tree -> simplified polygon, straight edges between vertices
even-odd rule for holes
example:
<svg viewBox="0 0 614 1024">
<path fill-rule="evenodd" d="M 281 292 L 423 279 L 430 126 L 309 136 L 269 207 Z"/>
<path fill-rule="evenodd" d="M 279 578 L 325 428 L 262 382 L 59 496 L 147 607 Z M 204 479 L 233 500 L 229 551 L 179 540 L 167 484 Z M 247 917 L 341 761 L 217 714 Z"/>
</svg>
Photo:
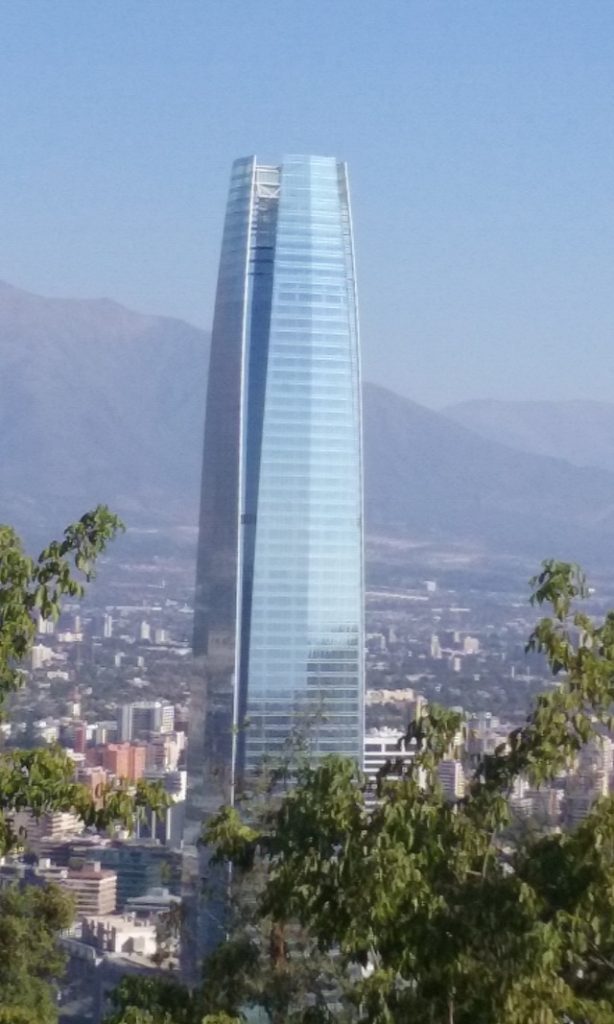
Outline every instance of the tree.
<svg viewBox="0 0 614 1024">
<path fill-rule="evenodd" d="M 201 1024 L 203 1015 L 200 1011 L 198 994 L 192 994 L 177 981 L 154 977 L 126 976 L 111 995 L 112 1012 L 106 1019 L 106 1024 Z"/>
<path fill-rule="evenodd" d="M 35 615 L 58 619 L 62 598 L 82 596 L 85 583 L 93 578 L 95 560 L 122 527 L 120 521 L 104 506 L 99 506 L 66 529 L 62 541 L 54 541 L 34 560 L 25 554 L 20 539 L 10 526 L 0 526 L 0 713 L 8 695 L 22 686 L 26 678 L 20 665 L 30 652 L 36 635 Z M 0 1024 L 52 1024 L 57 1018 L 53 982 L 61 972 L 63 960 L 57 946 L 57 934 L 71 922 L 72 902 L 55 885 L 21 889 L 14 887 L 0 893 Z M 139 782 L 135 787 L 122 783 L 108 787 L 94 801 L 87 788 L 75 782 L 73 761 L 58 747 L 29 750 L 5 750 L 0 753 L 0 856 L 22 845 L 23 839 L 14 825 L 14 813 L 28 808 L 37 816 L 49 811 L 75 811 L 86 825 L 103 829 L 118 821 L 129 826 L 143 807 L 163 808 L 167 800 L 159 787 Z"/>
<path fill-rule="evenodd" d="M 209 1014 L 204 1012 L 199 992 L 192 993 L 176 981 L 159 978 L 147 978 L 135 976 L 126 976 L 110 996 L 113 1006 L 111 1015 L 106 1018 L 105 1024 L 240 1024 L 239 1019 L 222 1011 Z"/>
<path fill-rule="evenodd" d="M 63 970 L 63 958 L 57 946 L 56 935 L 72 921 L 72 902 L 57 886 L 49 885 L 41 888 L 30 886 L 20 890 L 13 886 L 0 892 L 0 1023 L 9 1024 L 51 1024 L 57 1019 L 54 983 Z"/>
<path fill-rule="evenodd" d="M 243 786 L 235 807 L 223 809 L 216 822 L 216 836 L 229 852 L 228 841 L 234 842 L 232 879 L 223 871 L 213 870 L 212 893 L 218 896 L 220 883 L 228 886 L 226 939 L 206 960 L 203 966 L 203 983 L 190 993 L 165 979 L 155 978 L 142 982 L 126 978 L 113 995 L 114 1011 L 104 1024 L 149 1024 L 150 1020 L 166 1024 L 233 1024 L 243 1019 L 248 1007 L 257 1013 L 258 1021 L 270 1020 L 272 1024 L 326 1024 L 332 1020 L 328 1005 L 333 999 L 336 1004 L 335 1021 L 341 1022 L 344 976 L 337 969 L 336 959 L 321 951 L 306 931 L 295 924 L 281 924 L 260 913 L 259 905 L 266 879 L 267 861 L 253 856 L 248 843 L 283 800 L 300 766 L 308 763 L 309 735 L 313 722 L 310 717 L 303 719 L 286 742 L 282 755 L 262 763 L 259 773 L 250 775 L 249 787 Z M 173 920 L 163 921 L 163 937 L 170 925 L 171 943 L 176 931 Z M 164 960 L 169 937 L 162 941 L 159 962 Z M 244 863 L 239 856 L 239 848 L 249 851 Z M 146 1017 L 132 1017 L 137 1011 Z"/>
<path fill-rule="evenodd" d="M 308 931 L 295 920 L 281 919 L 263 911 L 262 899 L 266 888 L 269 866 L 267 854 L 260 855 L 256 842 L 283 804 L 295 781 L 309 764 L 309 723 L 305 723 L 290 737 L 283 755 L 273 763 L 266 763 L 256 776 L 251 776 L 248 790 L 244 787 L 238 799 L 238 807 L 225 807 L 204 829 L 204 841 L 216 851 L 211 863 L 232 861 L 226 940 L 206 960 L 203 966 L 202 1005 L 206 1012 L 220 1011 L 242 1017 L 247 1008 L 260 1011 L 271 1024 L 329 1024 L 332 1019 L 330 1006 L 335 1005 L 334 1021 L 347 1024 L 355 1018 L 345 998 L 346 978 L 338 957 L 321 948 Z"/>
<path fill-rule="evenodd" d="M 558 685 L 539 697 L 525 724 L 476 768 L 464 799 L 446 801 L 436 772 L 461 722 L 456 714 L 433 706 L 408 728 L 406 740 L 417 748 L 414 762 L 397 764 L 395 781 L 380 780 L 376 802 L 353 762 L 337 757 L 300 769 L 296 785 L 261 829 L 251 829 L 226 809 L 209 825 L 208 836 L 220 854 L 243 866 L 265 857 L 269 869 L 257 912 L 283 929 L 294 921 L 307 930 L 323 953 L 338 955 L 352 984 L 350 993 L 358 1020 L 375 1024 L 564 1024 L 614 1024 L 614 797 L 600 800 L 583 823 L 570 834 L 528 835 L 510 849 L 503 842 L 510 820 L 508 798 L 519 775 L 539 788 L 573 760 L 583 745 L 611 725 L 614 700 L 614 611 L 597 624 L 574 606 L 587 593 L 584 578 L 577 566 L 549 561 L 534 582 L 533 603 L 551 606 L 551 614 L 539 621 L 526 647 L 545 656 Z"/>
<path fill-rule="evenodd" d="M 267 1004 L 268 982 L 257 971 L 291 981 L 285 1004 L 286 1021 L 353 1021 L 368 1024 L 614 1024 L 614 796 L 600 800 L 579 827 L 565 834 L 526 831 L 509 843 L 509 795 L 520 775 L 537 787 L 547 784 L 590 740 L 611 729 L 614 700 L 614 611 L 597 624 L 575 606 L 586 593 L 585 580 L 577 566 L 549 561 L 534 581 L 533 604 L 551 606 L 551 614 L 539 621 L 526 647 L 545 656 L 557 685 L 539 697 L 525 724 L 477 766 L 463 799 L 446 801 L 436 773 L 461 724 L 458 714 L 434 706 L 408 727 L 406 739 L 416 750 L 414 761 L 392 763 L 373 793 L 352 761 L 334 756 L 315 766 L 298 765 L 295 782 L 280 803 L 258 817 L 224 807 L 206 828 L 206 840 L 246 878 L 264 870 L 262 884 L 253 885 L 253 923 L 269 929 L 272 955 L 263 963 L 261 941 L 234 931 L 209 962 L 197 1012 L 218 1010 L 239 1016 L 246 1003 L 266 1007 L 271 1021 L 279 1008 Z M 306 998 L 302 979 L 294 988 L 288 965 L 297 928 L 322 957 L 335 958 L 345 982 L 324 1006 Z M 170 1024 L 184 1024 L 171 1010 Z"/>
</svg>

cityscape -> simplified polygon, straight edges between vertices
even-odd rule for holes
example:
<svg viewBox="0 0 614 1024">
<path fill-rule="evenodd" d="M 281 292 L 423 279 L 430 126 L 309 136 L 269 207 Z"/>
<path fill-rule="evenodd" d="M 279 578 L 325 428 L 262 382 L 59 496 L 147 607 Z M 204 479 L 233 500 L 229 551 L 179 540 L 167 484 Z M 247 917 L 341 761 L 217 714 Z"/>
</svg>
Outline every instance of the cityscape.
<svg viewBox="0 0 614 1024">
<path fill-rule="evenodd" d="M 614 1024 L 614 426 L 611 274 L 613 10 L 597 2 L 434 4 L 421 0 L 375 8 L 364 0 L 262 8 L 198 1 L 78 0 L 0 0 L 7 55 L 6 256 L 0 266 L 0 1024 Z"/>
<path fill-rule="evenodd" d="M 154 975 L 178 969 L 180 936 L 176 935 L 160 966 L 160 921 L 182 897 L 182 851 L 185 823 L 190 692 L 199 680 L 199 668 L 191 653 L 194 592 L 193 563 L 187 556 L 158 565 L 117 559 L 110 550 L 84 603 L 67 603 L 58 622 L 39 619 L 24 688 L 10 700 L 10 720 L 2 725 L 5 748 L 61 744 L 75 764 L 75 777 L 95 794 L 105 785 L 120 779 L 160 781 L 171 801 L 164 815 L 150 814 L 138 823 L 136 834 L 95 835 L 72 814 L 22 815 L 18 824 L 27 830 L 26 852 L 5 857 L 0 868 L 1 884 L 34 877 L 54 881 L 75 897 L 77 913 L 74 924 L 62 942 L 71 959 L 61 1004 L 64 1019 L 95 1020 L 105 1012 L 108 993 L 127 971 Z M 543 660 L 524 651 L 537 616 L 528 604 L 530 564 L 516 567 L 512 578 L 507 563 L 485 565 L 470 551 L 390 552 L 390 544 L 367 538 L 365 729 L 361 765 L 372 780 L 402 753 L 407 724 L 432 700 L 462 711 L 466 723 L 439 769 L 444 794 L 452 801 L 464 796 L 466 782 L 478 760 L 504 742 L 510 731 L 523 722 L 536 695 L 554 683 Z M 596 799 L 609 793 L 614 780 L 613 741 L 605 735 L 548 786 L 533 790 L 527 780 L 519 781 L 510 799 L 515 817 L 551 829 L 572 827 L 582 820 Z M 612 583 L 606 574 L 590 598 L 590 611 L 598 616 L 607 610 Z"/>
</svg>

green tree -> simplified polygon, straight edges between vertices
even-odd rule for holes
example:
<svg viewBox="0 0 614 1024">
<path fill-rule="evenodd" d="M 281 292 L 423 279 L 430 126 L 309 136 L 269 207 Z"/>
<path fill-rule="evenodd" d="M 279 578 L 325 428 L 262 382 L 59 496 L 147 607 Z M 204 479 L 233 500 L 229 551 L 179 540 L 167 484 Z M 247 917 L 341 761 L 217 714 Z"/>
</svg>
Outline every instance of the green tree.
<svg viewBox="0 0 614 1024">
<path fill-rule="evenodd" d="M 114 995 L 115 1009 L 105 1024 L 132 1024 L 132 1015 L 139 1012 L 168 1024 L 226 1024 L 244 1019 L 244 1013 L 255 1012 L 259 1022 L 266 1020 L 274 1024 L 328 1024 L 332 1019 L 327 1005 L 333 1000 L 336 1005 L 335 1021 L 346 1021 L 342 1003 L 345 978 L 337 969 L 337 960 L 321 951 L 305 930 L 292 923 L 280 923 L 259 911 L 267 870 L 266 859 L 256 857 L 250 842 L 284 799 L 300 767 L 308 763 L 311 719 L 304 719 L 289 738 L 282 755 L 262 764 L 260 772 L 249 777 L 249 788 L 243 787 L 236 808 L 225 808 L 215 821 L 215 836 L 226 852 L 218 858 L 224 862 L 227 853 L 233 852 L 232 880 L 221 873 L 228 886 L 227 938 L 203 964 L 203 983 L 188 996 L 187 991 L 164 979 L 149 979 L 145 984 L 126 978 Z M 166 950 L 176 933 L 176 921 L 167 919 L 162 921 L 160 954 L 155 961 L 164 963 Z M 183 999 L 182 1006 L 173 1012 L 173 1000 Z M 220 874 L 215 874 L 214 892 L 220 884 Z M 243 862 L 239 851 L 247 851 Z M 163 1016 L 170 1013 L 170 1022 Z"/>
<path fill-rule="evenodd" d="M 126 976 L 111 995 L 112 1009 L 111 1013 L 106 1019 L 106 1024 L 201 1024 L 202 1018 L 198 993 L 193 994 L 175 980 L 154 977 Z"/>
<path fill-rule="evenodd" d="M 298 765 L 295 782 L 279 803 L 251 816 L 225 807 L 206 829 L 207 840 L 251 886 L 252 912 L 208 963 L 203 991 L 194 994 L 193 1017 L 160 1016 L 149 992 L 148 1017 L 118 1018 L 116 1024 L 198 1024 L 203 1010 L 240 1016 L 245 1004 L 266 1008 L 270 1020 L 315 1022 L 352 1019 L 365 1024 L 609 1024 L 614 1024 L 614 797 L 601 799 L 577 829 L 565 834 L 524 831 L 510 844 L 509 796 L 519 776 L 541 787 L 572 762 L 584 744 L 611 729 L 614 700 L 614 611 L 597 624 L 575 606 L 587 594 L 583 576 L 576 566 L 550 561 L 534 581 L 533 603 L 551 607 L 551 614 L 539 621 L 526 646 L 546 656 L 557 685 L 539 697 L 524 725 L 478 765 L 462 800 L 446 801 L 436 773 L 460 726 L 460 717 L 435 705 L 409 726 L 406 739 L 417 749 L 414 761 L 391 764 L 374 794 L 351 761 L 333 756 L 317 766 Z M 338 966 L 327 1003 L 318 1005 L 319 978 L 289 971 L 297 929 L 302 935 L 296 947 L 336 961 Z M 269 934 L 271 955 L 263 957 L 262 938 Z M 133 990 L 131 1013 L 140 1004 Z M 274 1000 L 276 979 L 282 996 Z"/>
<path fill-rule="evenodd" d="M 66 529 L 62 541 L 53 541 L 35 560 L 26 555 L 17 533 L 10 526 L 0 526 L 0 714 L 9 694 L 24 685 L 25 676 L 21 666 L 36 638 L 36 615 L 58 619 L 63 597 L 80 597 L 84 592 L 84 584 L 93 578 L 95 560 L 122 527 L 120 521 L 104 506 L 99 506 Z M 71 922 L 73 904 L 56 886 L 21 888 L 13 887 L 0 893 L 0 1024 L 52 1024 L 57 1018 L 53 980 L 60 975 L 64 960 L 57 946 L 57 934 Z M 0 856 L 20 846 L 24 840 L 14 825 L 14 813 L 28 808 L 37 816 L 49 811 L 74 811 L 88 825 L 103 829 L 118 821 L 129 827 L 145 805 L 161 809 L 167 801 L 159 787 L 141 783 L 135 787 L 122 783 L 106 788 L 95 802 L 86 788 L 74 781 L 74 764 L 60 747 L 29 750 L 3 750 L 0 754 Z"/>
<path fill-rule="evenodd" d="M 415 760 L 395 766 L 399 777 L 380 781 L 377 802 L 353 762 L 337 757 L 300 769 L 296 784 L 261 829 L 250 829 L 227 809 L 209 827 L 208 836 L 222 854 L 243 866 L 265 857 L 269 869 L 257 912 L 283 928 L 295 921 L 306 929 L 323 953 L 338 956 L 345 968 L 358 1020 L 375 1024 L 564 1024 L 614 1024 L 614 797 L 603 798 L 575 831 L 566 834 L 528 835 L 509 849 L 504 840 L 510 821 L 508 798 L 515 780 L 522 775 L 536 788 L 546 784 L 575 757 L 584 744 L 611 726 L 614 701 L 614 611 L 597 624 L 575 606 L 586 593 L 585 580 L 576 566 L 548 561 L 534 581 L 533 603 L 550 606 L 552 614 L 540 620 L 528 642 L 528 649 L 545 655 L 558 684 L 539 697 L 524 726 L 513 731 L 504 745 L 480 762 L 463 799 L 447 802 L 438 781 L 437 766 L 448 750 L 461 721 L 456 714 L 433 706 L 408 729 L 407 739 L 416 746 Z"/>
<path fill-rule="evenodd" d="M 208 1014 L 203 1011 L 201 997 L 199 992 L 192 993 L 176 981 L 162 978 L 147 978 L 135 976 L 126 976 L 111 995 L 112 1012 L 106 1019 L 105 1024 L 240 1024 L 239 1019 L 222 1011 Z"/>
<path fill-rule="evenodd" d="M 346 978 L 338 957 L 321 948 L 308 931 L 296 921 L 263 912 L 263 895 L 266 889 L 269 866 L 267 854 L 261 855 L 257 841 L 284 802 L 294 782 L 308 766 L 308 743 L 302 735 L 291 739 L 287 756 L 274 766 L 268 765 L 242 794 L 237 808 L 224 808 L 205 829 L 205 842 L 219 851 L 213 862 L 232 860 L 233 868 L 229 890 L 228 937 L 206 960 L 203 966 L 202 1007 L 210 1013 L 220 1010 L 239 1017 L 249 1008 L 260 1011 L 271 1024 L 326 1024 L 333 1019 L 329 1006 L 335 1004 L 335 1021 L 344 1024 L 355 1018 L 344 996 Z"/>
<path fill-rule="evenodd" d="M 54 983 L 62 972 L 64 960 L 57 946 L 57 934 L 71 923 L 73 910 L 72 903 L 58 887 L 51 885 L 42 887 L 27 887 L 22 890 L 12 887 L 0 892 L 0 1023 L 5 1024 L 51 1024 L 57 1017 Z"/>
</svg>

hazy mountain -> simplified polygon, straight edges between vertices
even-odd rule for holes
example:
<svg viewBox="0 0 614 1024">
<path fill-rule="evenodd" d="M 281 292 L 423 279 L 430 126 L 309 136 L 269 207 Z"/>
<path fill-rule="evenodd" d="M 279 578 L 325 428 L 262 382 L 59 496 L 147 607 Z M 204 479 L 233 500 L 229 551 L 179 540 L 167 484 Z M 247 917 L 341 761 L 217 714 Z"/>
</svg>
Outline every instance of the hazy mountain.
<svg viewBox="0 0 614 1024">
<path fill-rule="evenodd" d="M 0 284 L 0 516 L 24 529 L 39 526 L 50 530 L 100 499 L 121 511 L 130 525 L 195 524 L 200 467 L 208 350 L 208 334 L 177 320 L 136 314 L 108 300 L 78 301 L 43 298 Z M 614 474 L 578 468 L 561 460 L 518 452 L 453 423 L 449 418 L 369 384 L 365 389 L 365 442 L 366 520 L 368 529 L 450 540 L 478 540 L 501 551 L 584 558 L 603 548 L 606 557 L 614 537 Z"/>
<path fill-rule="evenodd" d="M 397 530 L 444 538 L 480 540 L 502 552 L 523 552 L 538 557 L 592 558 L 598 551 L 607 559 L 614 540 L 614 474 L 574 466 L 564 460 L 519 452 L 503 444 L 485 439 L 444 416 L 369 384 L 365 390 L 366 521 L 373 526 L 388 523 Z"/>
<path fill-rule="evenodd" d="M 520 450 L 537 454 L 562 457 L 579 466 L 595 466 L 614 471 L 614 403 L 590 401 L 511 401 L 479 400 L 450 405 L 442 411 L 449 417 L 489 439 L 507 444 Z"/>
<path fill-rule="evenodd" d="M 139 517 L 144 508 L 160 517 L 180 515 L 186 500 L 194 502 L 194 478 L 199 463 L 209 340 L 205 333 L 178 320 L 137 314 L 107 299 L 84 301 L 42 298 L 0 283 L 0 512 L 7 517 L 17 501 L 19 516 L 36 520 L 53 512 L 79 509 L 99 500 L 108 500 Z M 183 515 L 193 517 L 193 506 Z"/>
</svg>

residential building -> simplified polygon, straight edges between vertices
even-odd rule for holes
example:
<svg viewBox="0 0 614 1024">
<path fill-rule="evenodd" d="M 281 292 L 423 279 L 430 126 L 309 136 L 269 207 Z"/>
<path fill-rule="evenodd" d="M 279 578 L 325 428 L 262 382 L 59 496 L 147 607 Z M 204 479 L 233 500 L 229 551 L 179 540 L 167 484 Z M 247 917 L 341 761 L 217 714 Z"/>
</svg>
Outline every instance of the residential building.
<svg viewBox="0 0 614 1024">
<path fill-rule="evenodd" d="M 82 830 L 83 825 L 77 815 L 69 812 L 47 812 L 37 817 L 29 811 L 19 811 L 14 816 L 14 827 L 22 832 L 26 849 L 39 853 L 46 841 L 50 840 L 55 842 L 77 834 Z"/>
<path fill-rule="evenodd" d="M 36 671 L 44 667 L 44 665 L 53 659 L 54 655 L 53 649 L 40 643 L 33 645 L 30 653 L 32 670 Z"/>
<path fill-rule="evenodd" d="M 80 919 L 80 935 L 81 941 L 93 947 L 100 953 L 111 953 L 138 954 L 152 958 L 157 950 L 156 923 L 146 923 L 131 914 L 122 915 L 113 913 L 102 916 L 91 914 L 84 914 Z"/>
<path fill-rule="evenodd" d="M 462 764 L 459 760 L 451 759 L 444 759 L 439 764 L 437 768 L 437 772 L 445 797 L 450 800 L 455 800 L 460 798 L 464 795 L 465 789 L 465 774 Z"/>
<path fill-rule="evenodd" d="M 142 778 L 146 767 L 147 757 L 147 745 L 143 743 L 107 743 L 88 749 L 86 753 L 89 766 L 101 766 L 111 775 L 119 779 L 126 779 L 130 781 L 136 781 Z"/>
<path fill-rule="evenodd" d="M 402 764 L 409 762 L 415 757 L 415 748 L 406 748 L 404 741 L 405 732 L 389 728 L 371 729 L 365 735 L 364 744 L 363 769 L 366 776 L 374 780 L 387 765 Z"/>
<path fill-rule="evenodd" d="M 36 871 L 42 879 L 55 882 L 74 897 L 77 914 L 92 914 L 97 915 L 114 913 L 117 905 L 117 876 L 115 871 L 103 869 L 99 861 L 88 861 L 78 868 L 68 868 L 52 865 L 49 860 L 41 860 Z"/>
<path fill-rule="evenodd" d="M 174 727 L 175 710 L 173 704 L 165 700 L 142 700 L 123 704 L 119 706 L 117 714 L 118 740 L 123 741 L 129 741 L 139 738 L 147 737 L 153 733 L 169 733 L 173 731 Z"/>
</svg>

